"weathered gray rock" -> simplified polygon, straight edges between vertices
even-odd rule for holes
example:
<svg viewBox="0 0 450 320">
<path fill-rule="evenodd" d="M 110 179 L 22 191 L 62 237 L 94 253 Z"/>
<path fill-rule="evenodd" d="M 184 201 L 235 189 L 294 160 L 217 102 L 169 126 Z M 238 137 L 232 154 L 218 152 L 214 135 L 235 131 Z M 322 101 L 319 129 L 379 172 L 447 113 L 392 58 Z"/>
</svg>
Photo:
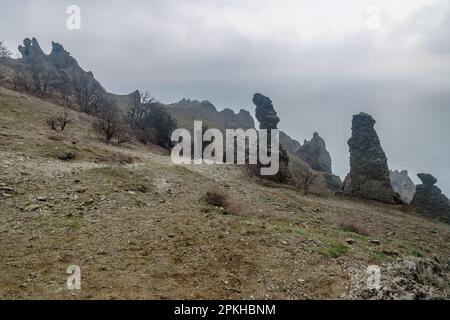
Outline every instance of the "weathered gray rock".
<svg viewBox="0 0 450 320">
<path fill-rule="evenodd" d="M 26 60 L 39 58 L 45 55 L 40 46 L 36 38 L 31 38 L 33 39 L 26 38 L 23 42 L 23 47 L 21 44 L 18 48 L 18 49 L 22 56 L 22 58 Z"/>
<path fill-rule="evenodd" d="M 376 274 L 365 268 L 362 270 L 352 272 L 352 278 L 348 292 L 342 297 L 346 299 L 369 300 L 407 300 L 450 299 L 450 262 L 448 259 L 409 257 L 403 257 L 391 262 L 386 262 L 380 266 L 380 280 L 378 284 L 374 279 Z"/>
<path fill-rule="evenodd" d="M 280 119 L 277 115 L 276 110 L 275 112 L 271 99 L 259 93 L 256 93 L 253 98 L 253 103 L 256 105 L 256 109 L 255 113 L 256 117 L 260 124 L 260 129 L 276 129 Z"/>
<path fill-rule="evenodd" d="M 403 202 L 410 204 L 414 196 L 416 188 L 414 183 L 408 175 L 408 171 L 404 170 L 400 171 L 396 170 L 390 172 L 391 184 L 394 190 L 400 197 Z"/>
<path fill-rule="evenodd" d="M 390 175 L 387 163 L 387 158 L 382 148 L 377 134 L 374 128 L 375 121 L 369 114 L 362 113 L 353 116 L 352 129 L 352 135 L 348 142 L 350 150 L 350 172 L 345 179 L 342 190 L 343 195 L 380 201 L 385 203 L 394 204 L 401 201 L 391 186 Z"/>
<path fill-rule="evenodd" d="M 68 51 L 66 51 L 62 45 L 58 43 L 54 42 L 52 42 L 52 50 L 49 56 L 53 61 L 53 62 L 58 68 L 63 69 L 72 66 L 77 67 L 78 65 L 77 60 L 72 57 Z"/>
<path fill-rule="evenodd" d="M 270 131 L 273 129 L 277 129 L 277 126 L 280 120 L 274 108 L 271 100 L 267 97 L 261 94 L 257 93 L 253 96 L 253 101 L 256 106 L 256 111 L 255 111 L 257 120 L 260 122 L 260 129 L 264 129 L 268 130 L 268 138 L 270 139 Z M 289 169 L 289 156 L 286 150 L 285 150 L 280 143 L 279 148 L 279 170 L 277 174 L 273 176 L 264 176 L 264 178 L 271 180 L 277 183 L 284 183 L 284 184 L 292 182 L 292 175 Z M 269 139 L 268 148 L 270 148 L 270 141 Z"/>
<path fill-rule="evenodd" d="M 412 201 L 411 206 L 419 213 L 431 217 L 440 219 L 450 224 L 450 201 L 435 184 L 437 183 L 437 179 L 429 174 L 422 173 L 417 175 L 421 180 L 423 184 L 416 186 L 416 192 Z"/>
<path fill-rule="evenodd" d="M 313 170 L 321 172 L 332 173 L 332 168 L 331 157 L 329 153 L 326 148 L 325 141 L 321 138 L 317 132 L 315 132 L 311 141 L 305 140 L 303 145 L 298 148 L 295 154 L 307 163 L 308 163 Z"/>
</svg>

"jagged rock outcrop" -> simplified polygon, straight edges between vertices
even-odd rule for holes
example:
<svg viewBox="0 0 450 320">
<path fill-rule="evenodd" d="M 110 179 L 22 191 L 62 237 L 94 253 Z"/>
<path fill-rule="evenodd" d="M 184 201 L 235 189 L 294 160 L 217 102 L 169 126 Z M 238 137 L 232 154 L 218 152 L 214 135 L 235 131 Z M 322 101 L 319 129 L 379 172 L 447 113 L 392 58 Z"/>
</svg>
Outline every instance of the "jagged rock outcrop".
<svg viewBox="0 0 450 320">
<path fill-rule="evenodd" d="M 83 87 L 83 91 L 95 92 L 96 95 L 102 95 L 114 101 L 120 109 L 127 110 L 134 102 L 134 94 L 126 95 L 118 95 L 107 92 L 95 78 L 92 72 L 83 70 L 78 63 L 62 45 L 56 42 L 52 42 L 52 50 L 50 54 L 46 54 L 41 48 L 36 38 L 26 38 L 18 48 L 22 58 L 16 59 L 8 59 L 2 62 L 2 67 L 7 70 L 8 77 L 7 81 L 15 88 L 19 88 L 40 94 L 63 95 L 66 102 L 70 101 L 75 104 L 80 104 L 80 99 L 75 97 L 76 93 L 81 91 L 76 89 Z"/>
<path fill-rule="evenodd" d="M 348 142 L 350 150 L 350 172 L 345 179 L 342 191 L 342 195 L 368 199 L 380 201 L 385 203 L 394 204 L 402 202 L 394 191 L 391 185 L 389 169 L 387 163 L 387 158 L 381 146 L 380 141 L 374 127 L 376 122 L 369 114 L 363 113 L 353 116 L 352 127 L 352 135 Z"/>
<path fill-rule="evenodd" d="M 32 39 L 26 38 L 23 42 L 23 47 L 21 44 L 18 48 L 18 49 L 22 56 L 22 59 L 29 60 L 39 58 L 45 55 L 45 54 L 42 50 L 36 38 L 33 37 Z"/>
<path fill-rule="evenodd" d="M 73 58 L 68 51 L 66 51 L 62 45 L 58 43 L 54 42 L 52 42 L 52 50 L 49 56 L 59 68 L 66 68 L 73 65 L 78 66 L 77 60 Z"/>
<path fill-rule="evenodd" d="M 422 184 L 416 186 L 416 192 L 412 201 L 411 206 L 419 213 L 431 217 L 440 219 L 450 224 L 450 201 L 435 184 L 439 181 L 433 176 L 429 174 L 421 173 L 417 175 L 422 182 Z"/>
<path fill-rule="evenodd" d="M 271 99 L 259 93 L 255 93 L 253 97 L 253 102 L 256 106 L 256 112 L 255 110 L 256 117 L 260 124 L 260 129 L 264 129 L 268 130 L 268 138 L 270 139 L 270 130 L 274 129 L 278 129 L 278 124 L 280 120 L 274 108 Z M 280 183 L 292 183 L 292 175 L 289 169 L 289 157 L 288 153 L 280 143 L 279 148 L 279 170 L 277 174 L 273 176 L 267 176 L 263 177 L 275 182 Z M 270 141 L 268 142 L 268 148 L 270 148 Z"/>
<path fill-rule="evenodd" d="M 400 171 L 396 170 L 390 172 L 391 185 L 396 193 L 399 194 L 401 200 L 409 204 L 412 200 L 414 196 L 416 187 L 414 183 L 408 175 L 408 171 L 404 170 Z"/>
<path fill-rule="evenodd" d="M 331 161 L 331 157 L 329 153 L 326 148 L 325 141 L 321 138 L 317 132 L 315 132 L 312 139 L 309 141 L 305 139 L 304 144 L 297 149 L 295 154 L 309 164 L 313 170 L 321 172 L 332 173 Z"/>
</svg>

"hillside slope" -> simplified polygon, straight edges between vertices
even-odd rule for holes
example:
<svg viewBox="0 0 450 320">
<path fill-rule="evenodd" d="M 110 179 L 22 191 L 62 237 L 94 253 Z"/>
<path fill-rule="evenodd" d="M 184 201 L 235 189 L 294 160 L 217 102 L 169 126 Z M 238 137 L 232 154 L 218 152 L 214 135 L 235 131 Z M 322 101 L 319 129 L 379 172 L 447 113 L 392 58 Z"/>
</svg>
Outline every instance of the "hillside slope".
<svg viewBox="0 0 450 320">
<path fill-rule="evenodd" d="M 132 144 L 118 146 L 105 144 L 94 135 L 91 118 L 83 113 L 71 112 L 73 122 L 62 135 L 48 129 L 45 123 L 48 116 L 62 111 L 61 107 L 30 96 L 0 88 L 0 270 L 0 297 L 5 299 L 20 298 L 106 298 L 152 298 L 156 299 L 175 298 L 269 298 L 278 299 L 341 298 L 353 287 L 352 275 L 372 264 L 391 263 L 404 256 L 436 257 L 447 262 L 450 249 L 450 226 L 400 211 L 399 207 L 332 197 L 302 196 L 297 190 L 282 187 L 274 188 L 244 177 L 239 168 L 232 166 L 179 166 L 171 164 L 170 157 L 159 149 Z M 227 195 L 235 205 L 230 215 L 202 200 L 207 190 L 215 190 Z M 82 291 L 68 291 L 66 287 L 68 265 L 80 265 L 82 274 Z M 67 151 L 75 154 L 75 160 L 64 161 Z M 435 291 L 448 290 L 448 280 L 446 286 Z"/>
</svg>

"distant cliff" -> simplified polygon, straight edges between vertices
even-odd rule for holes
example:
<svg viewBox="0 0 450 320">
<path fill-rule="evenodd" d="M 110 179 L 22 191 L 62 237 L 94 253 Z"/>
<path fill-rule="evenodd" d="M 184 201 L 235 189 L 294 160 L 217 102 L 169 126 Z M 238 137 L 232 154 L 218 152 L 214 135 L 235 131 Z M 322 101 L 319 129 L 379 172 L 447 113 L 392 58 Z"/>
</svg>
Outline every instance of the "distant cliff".
<svg viewBox="0 0 450 320">
<path fill-rule="evenodd" d="M 90 104 L 95 104 L 93 100 L 99 97 L 106 97 L 114 100 L 118 106 L 124 109 L 130 106 L 138 96 L 136 92 L 131 93 L 128 95 L 118 95 L 107 92 L 103 86 L 95 78 L 93 73 L 82 69 L 75 58 L 70 55 L 60 43 L 52 42 L 52 49 L 50 54 L 46 54 L 41 48 L 36 38 L 26 38 L 18 48 L 21 57 L 17 59 L 8 58 L 1 62 L 3 66 L 6 70 L 8 83 L 16 89 L 30 92 L 39 95 L 46 95 L 51 94 L 60 95 L 66 99 L 78 104 L 85 104 L 85 109 Z"/>
</svg>

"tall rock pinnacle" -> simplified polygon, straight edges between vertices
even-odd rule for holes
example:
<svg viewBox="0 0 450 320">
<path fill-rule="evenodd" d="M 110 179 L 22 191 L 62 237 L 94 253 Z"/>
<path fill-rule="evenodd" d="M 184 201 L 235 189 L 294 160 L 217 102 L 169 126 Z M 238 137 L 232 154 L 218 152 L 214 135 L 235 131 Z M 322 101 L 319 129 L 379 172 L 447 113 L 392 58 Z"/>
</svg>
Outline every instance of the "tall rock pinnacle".
<svg viewBox="0 0 450 320">
<path fill-rule="evenodd" d="M 277 129 L 277 126 L 280 120 L 274 108 L 271 99 L 259 93 L 255 93 L 253 97 L 253 103 L 257 106 L 255 111 L 257 120 L 260 122 L 260 129 L 265 129 L 269 132 L 273 129 Z M 279 148 L 279 172 L 275 175 L 271 177 L 265 177 L 271 180 L 278 183 L 289 183 L 292 179 L 292 177 L 289 168 L 289 156 L 286 150 L 285 150 L 280 143 Z M 271 152 L 270 147 L 270 133 L 268 139 L 268 151 Z"/>
<path fill-rule="evenodd" d="M 399 198 L 391 186 L 390 175 L 387 162 L 387 158 L 381 146 L 380 141 L 374 127 L 376 122 L 369 114 L 362 113 L 353 116 L 352 127 L 352 135 L 348 142 L 350 150 L 350 172 L 345 179 L 342 191 L 342 195 L 370 199 L 392 204 L 399 203 Z"/>
</svg>

